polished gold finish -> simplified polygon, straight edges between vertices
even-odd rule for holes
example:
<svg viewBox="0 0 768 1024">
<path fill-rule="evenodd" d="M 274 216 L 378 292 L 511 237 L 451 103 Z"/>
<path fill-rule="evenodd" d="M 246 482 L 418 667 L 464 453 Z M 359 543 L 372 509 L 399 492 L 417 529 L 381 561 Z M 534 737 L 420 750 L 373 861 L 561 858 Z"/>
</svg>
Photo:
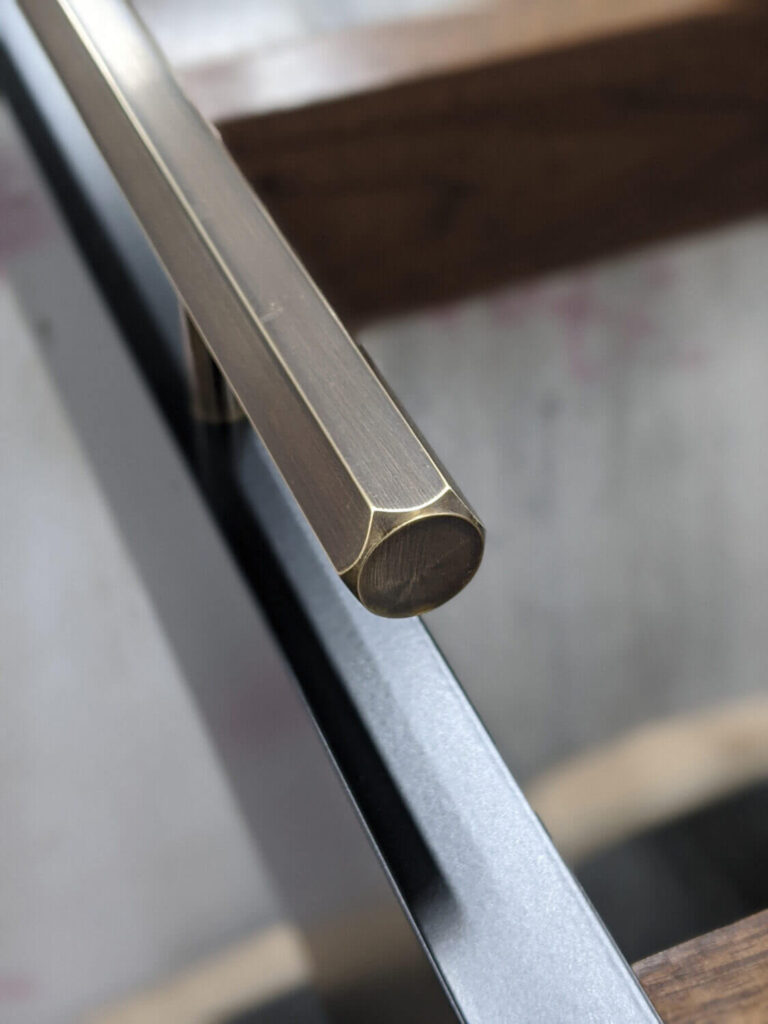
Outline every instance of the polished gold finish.
<svg viewBox="0 0 768 1024">
<path fill-rule="evenodd" d="M 390 617 L 417 614 L 446 601 L 469 581 L 480 562 L 484 530 L 336 317 L 205 120 L 183 95 L 167 64 L 131 9 L 119 0 L 20 0 L 20 4 L 85 120 L 220 369 L 265 444 L 340 576 L 368 609 Z"/>
</svg>

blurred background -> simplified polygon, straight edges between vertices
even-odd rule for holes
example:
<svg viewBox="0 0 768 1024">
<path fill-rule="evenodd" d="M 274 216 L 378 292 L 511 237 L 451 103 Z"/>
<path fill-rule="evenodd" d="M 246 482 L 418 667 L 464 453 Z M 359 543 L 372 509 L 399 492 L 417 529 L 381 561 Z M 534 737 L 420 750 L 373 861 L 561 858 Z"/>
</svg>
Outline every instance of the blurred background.
<svg viewBox="0 0 768 1024">
<path fill-rule="evenodd" d="M 597 216 L 592 245 L 578 216 L 557 215 L 549 229 L 565 240 L 548 267 L 547 252 L 499 280 L 471 281 L 466 294 L 437 295 L 417 300 L 366 307 L 366 282 L 337 299 L 361 342 L 476 507 L 488 530 L 486 561 L 470 588 L 425 620 L 497 744 L 628 958 L 635 959 L 768 905 L 768 881 L 760 874 L 768 849 L 768 691 L 768 444 L 768 290 L 765 279 L 768 217 L 758 210 L 768 178 L 731 179 L 714 165 L 712 189 L 743 188 L 745 208 L 676 224 L 645 239 L 634 228 L 632 208 L 649 203 L 639 190 L 605 214 L 626 222 L 628 244 L 615 246 Z M 124 1019 L 114 1005 L 169 985 L 204 962 L 215 990 L 217 955 L 278 959 L 265 973 L 268 992 L 295 984 L 304 970 L 273 889 L 188 695 L 186 683 L 39 354 L 46 330 L 27 322 L 13 280 L 56 226 L 56 214 L 35 201 L 36 169 L 7 105 L 0 114 L 0 1020 L 9 1024 L 49 1024 L 79 1020 L 213 1020 L 202 1010 L 152 1010 Z M 196 98 L 207 89 L 213 109 L 226 101 L 221 68 L 263 53 L 278 108 L 295 87 L 290 48 L 307 40 L 407 18 L 460 17 L 468 4 L 431 0 L 326 0 L 195 3 L 143 0 L 135 5 Z M 744 120 L 765 80 L 765 69 L 753 68 L 751 92 L 721 105 L 715 90 L 697 97 L 709 121 Z M 626 111 L 657 111 L 675 90 L 653 70 L 658 89 L 625 96 Z M 569 180 L 572 137 L 595 128 L 576 121 L 562 138 L 552 181 Z M 533 148 L 548 109 L 532 104 L 519 147 Z M 664 174 L 664 162 L 647 142 L 632 158 Z M 333 299 L 340 268 L 317 268 Z M 376 48 L 367 50 L 365 74 L 377 79 Z M 291 195 L 263 173 L 265 194 Z M 498 159 L 518 160 L 515 142 Z M 667 210 L 645 211 L 654 225 Z M 605 194 L 618 203 L 606 171 Z M 268 948 L 247 945 L 268 935 Z"/>
</svg>

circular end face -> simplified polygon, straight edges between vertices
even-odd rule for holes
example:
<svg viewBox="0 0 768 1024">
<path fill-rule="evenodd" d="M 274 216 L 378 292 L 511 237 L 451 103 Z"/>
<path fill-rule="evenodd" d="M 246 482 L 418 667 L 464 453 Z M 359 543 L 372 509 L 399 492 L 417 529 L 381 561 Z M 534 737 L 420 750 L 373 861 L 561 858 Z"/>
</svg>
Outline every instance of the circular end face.
<svg viewBox="0 0 768 1024">
<path fill-rule="evenodd" d="M 357 584 L 359 598 L 371 612 L 390 617 L 402 617 L 420 614 L 438 606 L 453 596 L 470 581 L 480 562 L 483 549 L 482 531 L 468 519 L 453 514 L 436 514 L 423 516 L 405 523 L 386 536 L 371 552 L 361 569 Z"/>
</svg>

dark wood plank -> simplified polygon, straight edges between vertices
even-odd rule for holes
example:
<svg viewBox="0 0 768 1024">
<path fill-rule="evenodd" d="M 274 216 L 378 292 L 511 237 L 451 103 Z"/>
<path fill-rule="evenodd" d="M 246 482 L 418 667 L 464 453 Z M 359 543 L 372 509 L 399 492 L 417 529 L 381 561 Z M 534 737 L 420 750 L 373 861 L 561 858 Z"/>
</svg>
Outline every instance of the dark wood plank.
<svg viewBox="0 0 768 1024">
<path fill-rule="evenodd" d="M 407 25 L 374 32 L 327 41 L 319 48 L 248 58 L 231 80 L 188 76 L 196 102 L 215 111 L 225 142 L 333 302 L 343 314 L 358 319 L 429 302 L 440 302 L 517 277 L 751 213 L 768 203 L 768 5 L 726 0 L 675 0 L 664 17 L 656 0 L 634 0 L 626 6 L 607 0 L 569 5 L 552 1 L 520 5 L 516 16 L 490 20 L 480 34 L 459 18 L 433 33 Z M 293 68 L 295 79 L 280 91 L 277 82 Z M 397 47 L 405 32 L 413 36 L 410 44 Z M 328 61 L 344 71 L 330 75 Z"/>
<path fill-rule="evenodd" d="M 635 972 L 665 1024 L 764 1024 L 768 1019 L 768 910 L 645 959 L 634 965 Z"/>
</svg>

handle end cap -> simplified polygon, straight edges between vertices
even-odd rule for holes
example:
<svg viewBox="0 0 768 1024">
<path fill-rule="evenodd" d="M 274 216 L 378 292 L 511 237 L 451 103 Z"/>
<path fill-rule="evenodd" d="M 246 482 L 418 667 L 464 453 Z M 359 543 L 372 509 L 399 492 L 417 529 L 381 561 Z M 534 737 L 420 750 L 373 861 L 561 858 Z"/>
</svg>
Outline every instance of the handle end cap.
<svg viewBox="0 0 768 1024">
<path fill-rule="evenodd" d="M 417 515 L 395 524 L 369 552 L 355 574 L 354 580 L 347 581 L 366 608 L 377 614 L 388 617 L 406 617 L 424 613 L 446 602 L 462 589 L 473 577 L 481 561 L 484 544 L 484 530 L 477 520 L 466 515 L 425 510 L 423 515 Z"/>
</svg>

